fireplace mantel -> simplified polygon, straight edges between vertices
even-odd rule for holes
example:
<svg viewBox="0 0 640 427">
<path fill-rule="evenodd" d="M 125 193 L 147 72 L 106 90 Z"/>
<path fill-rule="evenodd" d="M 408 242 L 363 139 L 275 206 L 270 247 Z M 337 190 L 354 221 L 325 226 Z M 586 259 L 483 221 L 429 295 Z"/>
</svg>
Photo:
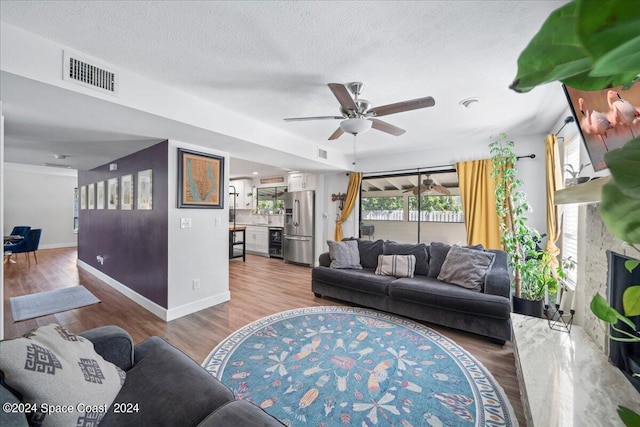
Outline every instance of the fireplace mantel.
<svg viewBox="0 0 640 427">
<path fill-rule="evenodd" d="M 572 186 L 556 191 L 555 194 L 554 201 L 556 205 L 563 204 L 572 204 L 593 203 L 600 202 L 602 187 L 611 180 L 611 176 L 607 176 L 602 178 L 594 179 L 585 183 Z"/>
</svg>

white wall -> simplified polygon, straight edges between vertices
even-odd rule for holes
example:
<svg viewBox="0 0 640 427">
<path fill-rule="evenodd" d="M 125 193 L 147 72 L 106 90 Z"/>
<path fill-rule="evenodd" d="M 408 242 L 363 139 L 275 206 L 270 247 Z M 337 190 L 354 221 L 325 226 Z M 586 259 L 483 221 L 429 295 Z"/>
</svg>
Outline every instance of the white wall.
<svg viewBox="0 0 640 427">
<path fill-rule="evenodd" d="M 226 301 L 230 300 L 229 283 L 228 237 L 229 201 L 228 192 L 229 178 L 229 158 L 228 153 L 210 150 L 202 147 L 177 141 L 169 140 L 168 197 L 169 208 L 168 219 L 168 304 L 167 321 Z M 178 147 L 225 157 L 225 166 L 223 187 L 224 209 L 177 209 L 177 183 Z M 191 218 L 192 228 L 180 229 L 181 218 Z M 200 290 L 193 290 L 193 279 L 200 279 Z"/>
<path fill-rule="evenodd" d="M 43 229 L 39 249 L 77 246 L 77 236 L 73 232 L 74 204 L 74 190 L 77 186 L 77 171 L 49 167 L 8 163 L 4 163 L 4 191 L 3 206 L 4 220 L 3 231 L 4 235 L 9 234 L 14 226 L 25 225 Z"/>
</svg>

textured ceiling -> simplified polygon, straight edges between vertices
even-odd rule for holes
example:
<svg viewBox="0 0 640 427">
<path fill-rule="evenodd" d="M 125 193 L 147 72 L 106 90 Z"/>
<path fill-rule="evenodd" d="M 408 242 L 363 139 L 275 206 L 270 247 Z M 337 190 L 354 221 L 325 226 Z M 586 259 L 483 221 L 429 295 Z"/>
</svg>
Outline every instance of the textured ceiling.
<svg viewBox="0 0 640 427">
<path fill-rule="evenodd" d="M 568 106 L 559 85 L 547 85 L 522 96 L 507 89 L 515 75 L 517 57 L 551 11 L 566 1 L 320 1 L 310 2 L 246 1 L 178 2 L 174 1 L 20 2 L 3 0 L 0 4 L 1 20 L 123 68 L 165 83 L 300 136 L 303 143 L 323 144 L 347 153 L 353 148 L 348 134 L 334 142 L 326 139 L 338 127 L 338 121 L 284 123 L 284 117 L 338 114 L 338 103 L 325 84 L 332 82 L 364 81 L 363 97 L 376 106 L 424 96 L 434 96 L 436 107 L 387 116 L 385 120 L 408 131 L 398 138 L 373 130 L 358 137 L 358 158 L 379 156 L 384 153 L 454 146 L 464 142 L 488 143 L 490 136 L 504 131 L 512 135 L 545 134 Z M 460 99 L 477 96 L 481 101 L 469 110 L 459 105 Z M 142 139 L 153 135 L 137 135 Z"/>
</svg>

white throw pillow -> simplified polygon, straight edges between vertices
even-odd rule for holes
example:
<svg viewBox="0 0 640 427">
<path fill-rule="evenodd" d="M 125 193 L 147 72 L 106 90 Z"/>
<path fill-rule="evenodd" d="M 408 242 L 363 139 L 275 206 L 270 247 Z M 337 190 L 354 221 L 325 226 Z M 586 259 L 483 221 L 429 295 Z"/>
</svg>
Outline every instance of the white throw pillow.
<svg viewBox="0 0 640 427">
<path fill-rule="evenodd" d="M 0 342 L 0 370 L 4 378 L 4 384 L 22 396 L 22 402 L 30 405 L 27 412 L 27 417 L 30 423 L 45 427 L 56 426 L 97 425 L 104 416 L 120 390 L 126 377 L 125 372 L 96 353 L 92 342 L 71 332 L 56 324 L 50 324 L 29 332 L 23 337 Z"/>
<path fill-rule="evenodd" d="M 378 255 L 378 265 L 374 274 L 381 275 L 385 275 L 397 277 L 406 277 L 410 278 L 414 277 L 416 258 L 414 255 Z"/>
</svg>

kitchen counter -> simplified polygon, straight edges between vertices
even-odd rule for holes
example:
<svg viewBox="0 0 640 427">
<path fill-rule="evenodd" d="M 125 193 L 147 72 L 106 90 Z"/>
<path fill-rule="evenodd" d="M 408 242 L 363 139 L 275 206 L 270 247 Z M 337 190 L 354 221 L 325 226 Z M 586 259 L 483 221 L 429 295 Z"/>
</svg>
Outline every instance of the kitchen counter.
<svg viewBox="0 0 640 427">
<path fill-rule="evenodd" d="M 229 231 L 241 231 L 246 230 L 246 226 L 240 225 L 235 225 L 237 226 L 230 225 L 229 227 Z"/>
</svg>

